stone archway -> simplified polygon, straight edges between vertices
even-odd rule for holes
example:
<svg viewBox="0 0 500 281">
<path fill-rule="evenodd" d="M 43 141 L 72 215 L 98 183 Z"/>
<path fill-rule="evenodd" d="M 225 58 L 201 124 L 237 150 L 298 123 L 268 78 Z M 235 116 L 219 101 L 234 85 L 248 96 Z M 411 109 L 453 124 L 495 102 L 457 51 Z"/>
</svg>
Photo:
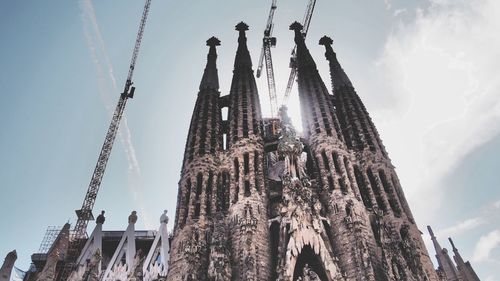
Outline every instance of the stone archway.
<svg viewBox="0 0 500 281">
<path fill-rule="evenodd" d="M 297 258 L 293 275 L 293 280 L 307 280 L 308 277 L 311 281 L 328 281 L 328 275 L 325 270 L 324 265 L 320 257 L 315 254 L 313 250 L 309 245 L 305 245 L 301 252 Z"/>
</svg>

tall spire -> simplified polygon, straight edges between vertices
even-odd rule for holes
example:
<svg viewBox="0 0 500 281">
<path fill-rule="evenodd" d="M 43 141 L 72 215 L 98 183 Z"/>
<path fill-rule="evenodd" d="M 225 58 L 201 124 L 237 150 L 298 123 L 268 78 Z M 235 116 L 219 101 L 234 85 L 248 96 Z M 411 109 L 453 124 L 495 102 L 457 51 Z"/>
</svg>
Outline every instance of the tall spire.
<svg viewBox="0 0 500 281">
<path fill-rule="evenodd" d="M 252 63 L 249 51 L 247 45 L 246 31 L 248 30 L 248 24 L 241 22 L 234 27 L 239 32 L 238 41 L 238 46 L 235 58 L 233 75 L 231 84 L 230 95 L 230 102 L 228 110 L 228 124 L 229 146 L 243 138 L 261 137 L 261 132 L 260 128 L 262 120 L 259 97 L 255 79 L 252 68 Z"/>
<path fill-rule="evenodd" d="M 240 22 L 235 26 L 235 30 L 239 31 L 238 43 L 238 47 L 234 66 L 235 70 L 236 71 L 242 69 L 250 69 L 252 68 L 252 64 L 250 55 L 246 44 L 247 40 L 246 35 L 246 31 L 248 30 L 248 26 L 245 22 Z"/>
<path fill-rule="evenodd" d="M 217 55 L 216 50 L 216 46 L 220 46 L 220 40 L 215 37 L 212 37 L 206 41 L 206 45 L 210 47 L 209 52 L 207 56 L 207 62 L 201 82 L 199 87 L 200 91 L 205 89 L 209 89 L 218 90 L 219 88 L 218 74 L 216 64 Z"/>
<path fill-rule="evenodd" d="M 194 160 L 196 155 L 201 156 L 209 153 L 213 153 L 222 148 L 222 138 L 220 135 L 220 130 L 222 121 L 219 100 L 219 85 L 216 61 L 217 58 L 216 47 L 220 45 L 220 41 L 215 37 L 211 37 L 206 41 L 206 45 L 210 47 L 207 57 L 207 62 L 199 88 L 198 96 L 193 113 L 185 151 L 183 168 L 188 163 Z"/>
<path fill-rule="evenodd" d="M 320 39 L 319 44 L 325 46 L 326 51 L 325 54 L 326 58 L 329 62 L 331 80 L 332 84 L 333 103 L 336 109 L 346 144 L 350 149 L 361 150 L 368 149 L 374 152 L 380 152 L 385 158 L 387 154 L 375 126 L 372 121 L 362 101 L 355 91 L 353 85 L 341 66 L 332 47 L 333 40 L 329 37 L 325 36 Z"/>
<path fill-rule="evenodd" d="M 332 80 L 333 88 L 335 89 L 340 87 L 345 86 L 353 87 L 350 80 L 340 65 L 337 59 L 336 53 L 334 52 L 332 47 L 333 41 L 330 37 L 324 36 L 320 39 L 319 44 L 325 46 L 326 50 L 325 55 L 330 64 L 330 68 Z"/>
<path fill-rule="evenodd" d="M 457 266 L 458 271 L 463 281 L 478 281 L 480 280 L 470 264 L 470 262 L 465 262 L 460 254 L 453 241 L 451 238 L 447 238 L 452 246 L 452 247 L 454 253 L 454 257 L 453 257 Z"/>
<path fill-rule="evenodd" d="M 314 61 L 305 44 L 305 39 L 302 33 L 303 25 L 296 21 L 295 22 L 291 24 L 289 29 L 294 31 L 295 32 L 294 41 L 296 45 L 297 43 L 297 60 L 298 66 L 299 68 L 308 66 L 312 68 L 316 69 L 316 65 Z M 299 49 L 301 53 L 300 57 L 299 55 Z"/>
<path fill-rule="evenodd" d="M 427 226 L 428 231 L 431 237 L 436 253 L 436 258 L 439 266 L 438 269 L 446 276 L 446 280 L 451 281 L 459 281 L 460 279 L 457 271 L 450 257 L 449 257 L 447 249 L 441 247 L 431 227 Z"/>
<path fill-rule="evenodd" d="M 333 104 L 327 89 L 323 81 L 320 76 L 315 63 L 306 45 L 301 31 L 303 27 L 300 23 L 295 22 L 290 25 L 290 29 L 295 32 L 294 40 L 297 46 L 297 62 L 298 84 L 299 95 L 302 113 L 303 128 L 306 136 L 311 136 L 323 134 L 329 137 L 334 137 L 343 140 L 337 118 L 334 112 Z"/>
</svg>

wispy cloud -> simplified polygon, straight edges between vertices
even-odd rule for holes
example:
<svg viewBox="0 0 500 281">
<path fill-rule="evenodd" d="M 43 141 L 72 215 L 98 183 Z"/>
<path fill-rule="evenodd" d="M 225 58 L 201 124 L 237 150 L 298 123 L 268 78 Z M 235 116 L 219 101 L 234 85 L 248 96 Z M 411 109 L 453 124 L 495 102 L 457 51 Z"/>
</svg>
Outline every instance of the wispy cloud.
<svg viewBox="0 0 500 281">
<path fill-rule="evenodd" d="M 107 52 L 105 43 L 102 36 L 98 23 L 93 5 L 91 0 L 80 0 L 80 6 L 82 13 L 82 18 L 85 38 L 98 74 L 99 86 L 100 93 L 106 107 L 111 116 L 114 111 L 114 104 L 119 92 L 114 74 L 113 67 Z M 132 140 L 132 136 L 127 122 L 127 118 L 123 114 L 118 134 L 119 139 L 123 146 L 128 163 L 129 183 L 133 196 L 137 203 L 143 216 L 144 220 L 146 226 L 151 227 L 155 225 L 149 217 L 146 211 L 146 205 L 143 197 L 141 172 L 140 167 Z"/>
<path fill-rule="evenodd" d="M 443 238 L 451 237 L 455 237 L 459 235 L 468 231 L 473 230 L 486 225 L 491 224 L 496 222 L 497 220 L 498 213 L 500 209 L 500 201 L 497 201 L 483 208 L 480 213 L 476 217 L 468 218 L 458 222 L 451 226 L 447 227 L 443 229 L 438 229 L 436 232 L 437 236 Z"/>
<path fill-rule="evenodd" d="M 396 17 L 407 13 L 408 12 L 406 8 L 401 8 L 403 9 L 396 9 L 393 14 Z"/>
<path fill-rule="evenodd" d="M 484 225 L 487 223 L 486 219 L 485 219 L 481 217 L 477 217 L 473 218 L 467 219 L 458 223 L 457 224 L 447 228 L 441 230 L 437 232 L 438 237 L 446 238 L 449 237 L 453 237 L 470 230 L 475 229 L 480 226 Z"/>
<path fill-rule="evenodd" d="M 498 96 L 500 89 L 500 75 L 494 62 L 500 60 L 500 38 L 497 33 L 500 28 L 500 2 L 492 0 L 476 0 L 472 1 L 431 1 L 432 5 L 424 10 L 418 10 L 415 20 L 410 23 L 400 23 L 387 40 L 384 53 L 377 62 L 375 72 L 378 76 L 379 90 L 377 94 L 365 97 L 394 161 L 418 221 L 433 222 L 435 210 L 442 204 L 444 192 L 448 187 L 442 185 L 443 179 L 470 153 L 500 133 L 500 100 Z"/>
<path fill-rule="evenodd" d="M 475 247 L 474 252 L 472 259 L 473 261 L 478 263 L 490 260 L 491 259 L 490 255 L 492 251 L 496 248 L 500 246 L 500 230 L 499 229 L 492 231 L 485 235 L 480 238 Z"/>
<path fill-rule="evenodd" d="M 499 281 L 499 279 L 498 279 L 494 276 L 493 276 L 489 275 L 491 276 L 486 277 L 485 281 Z"/>
</svg>

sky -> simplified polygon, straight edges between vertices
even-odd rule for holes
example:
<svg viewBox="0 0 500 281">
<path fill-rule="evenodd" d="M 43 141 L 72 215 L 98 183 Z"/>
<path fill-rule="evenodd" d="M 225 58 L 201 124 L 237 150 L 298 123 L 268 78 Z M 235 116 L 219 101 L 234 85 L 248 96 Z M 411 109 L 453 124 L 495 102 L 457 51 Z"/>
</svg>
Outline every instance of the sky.
<svg viewBox="0 0 500 281">
<path fill-rule="evenodd" d="M 500 2 L 495 0 L 377 0 L 333 1 L 318 0 L 306 42 L 327 85 L 330 81 L 324 50 L 317 42 L 324 35 L 331 36 L 340 61 L 370 113 L 396 168 L 412 210 L 433 257 L 434 251 L 425 227 L 431 224 L 442 246 L 451 249 L 446 237 L 451 236 L 464 258 L 470 261 L 483 281 L 500 281 L 500 172 L 500 73 L 497 66 L 500 56 Z M 1 223 L 0 256 L 15 248 L 19 256 L 16 267 L 28 269 L 31 254 L 37 252 L 46 228 L 76 222 L 74 210 L 80 208 L 118 96 L 124 85 L 144 1 L 130 0 L 81 0 L 25 1 L 5 0 L 0 2 L 0 62 L 0 135 Z M 104 177 L 94 211 L 106 210 L 105 230 L 124 230 L 130 212 L 135 209 L 139 214 L 138 229 L 156 229 L 159 225 L 159 217 L 166 208 L 174 217 L 177 188 L 187 131 L 208 51 L 205 42 L 212 35 L 222 40 L 218 52 L 218 68 L 222 95 L 228 95 L 237 41 L 236 23 L 244 20 L 250 27 L 247 36 L 255 70 L 262 43 L 262 37 L 271 1 L 197 0 L 176 1 L 153 0 L 133 80 L 137 88 L 134 98 L 128 102 L 124 119 Z M 287 27 L 295 20 L 302 21 L 307 1 L 278 0 L 274 31 L 278 45 L 272 50 L 278 94 L 282 98 L 289 73 L 288 62 L 293 43 L 293 33 Z M 270 115 L 266 82 L 264 77 L 257 79 L 264 115 Z M 298 128 L 301 124 L 296 89 L 289 102 L 289 110 Z"/>
</svg>

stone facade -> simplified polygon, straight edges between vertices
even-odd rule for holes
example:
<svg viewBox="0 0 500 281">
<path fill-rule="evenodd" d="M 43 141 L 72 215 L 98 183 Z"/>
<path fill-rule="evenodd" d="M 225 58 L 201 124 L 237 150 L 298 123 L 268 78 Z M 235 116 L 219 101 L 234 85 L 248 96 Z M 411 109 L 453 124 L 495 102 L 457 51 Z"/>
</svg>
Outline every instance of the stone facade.
<svg viewBox="0 0 500 281">
<path fill-rule="evenodd" d="M 167 279 L 172 281 L 201 280 L 442 280 L 435 270 L 406 200 L 394 168 L 370 116 L 338 61 L 330 38 L 324 36 L 319 43 L 327 48 L 325 55 L 330 67 L 332 90 L 331 95 L 319 74 L 314 60 L 309 52 L 301 32 L 302 26 L 296 22 L 289 27 L 294 31 L 297 48 L 297 78 L 304 133 L 302 137 L 297 136 L 284 107 L 280 111 L 280 119 L 263 119 L 250 56 L 246 43 L 247 24 L 240 23 L 235 27 L 239 33 L 238 44 L 230 93 L 226 96 L 220 96 L 216 64 L 216 46 L 220 42 L 213 37 L 206 42 L 210 49 L 189 132 L 179 186 L 178 204 Z M 228 107 L 227 121 L 221 118 L 221 109 Z M 467 266 L 459 257 L 457 263 Z"/>
</svg>

